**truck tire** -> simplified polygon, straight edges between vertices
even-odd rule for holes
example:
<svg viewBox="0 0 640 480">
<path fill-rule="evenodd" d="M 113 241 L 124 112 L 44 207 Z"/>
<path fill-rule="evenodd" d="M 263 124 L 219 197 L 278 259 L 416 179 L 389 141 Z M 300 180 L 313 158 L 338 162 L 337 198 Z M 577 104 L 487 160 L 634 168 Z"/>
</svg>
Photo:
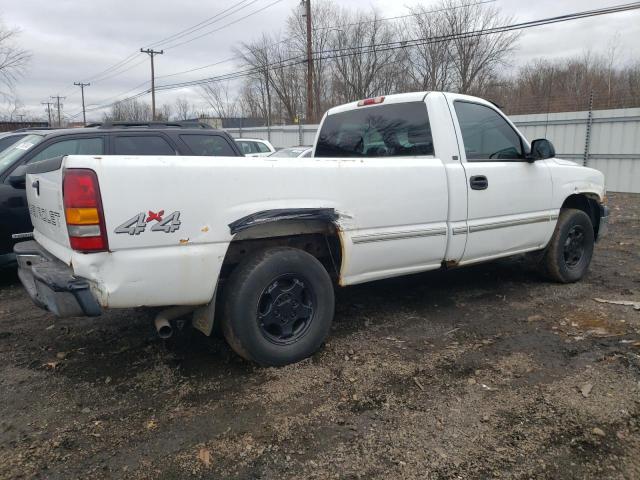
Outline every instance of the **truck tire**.
<svg viewBox="0 0 640 480">
<path fill-rule="evenodd" d="M 594 246 L 594 230 L 590 217 L 582 210 L 568 208 L 561 210 L 557 224 L 550 242 L 546 249 L 543 264 L 547 274 L 551 279 L 561 283 L 571 283 L 580 280 L 587 271 L 592 257 Z"/>
<path fill-rule="evenodd" d="M 244 358 L 264 366 L 279 366 L 297 362 L 313 354 L 322 344 L 329 332 L 334 313 L 334 294 L 332 281 L 324 266 L 313 256 L 302 250 L 286 247 L 265 249 L 248 258 L 235 268 L 224 288 L 222 330 L 227 341 L 234 351 Z"/>
</svg>

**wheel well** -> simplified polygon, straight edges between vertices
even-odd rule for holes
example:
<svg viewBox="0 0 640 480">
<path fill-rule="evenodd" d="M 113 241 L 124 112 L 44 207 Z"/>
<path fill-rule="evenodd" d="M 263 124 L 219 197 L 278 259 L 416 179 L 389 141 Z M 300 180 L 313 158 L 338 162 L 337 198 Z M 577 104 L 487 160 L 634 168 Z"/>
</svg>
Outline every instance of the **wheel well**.
<svg viewBox="0 0 640 480">
<path fill-rule="evenodd" d="M 600 213 L 599 200 L 594 196 L 587 194 L 573 194 L 566 198 L 560 210 L 567 208 L 572 208 L 584 211 L 590 218 L 594 229 L 594 238 L 597 239 L 600 220 Z"/>
<path fill-rule="evenodd" d="M 336 226 L 332 223 L 319 221 L 281 221 L 265 225 L 258 225 L 236 234 L 229 246 L 222 267 L 219 281 L 223 282 L 243 259 L 256 252 L 268 248 L 285 246 L 303 250 L 317 258 L 322 264 L 335 282 L 339 283 L 342 258 L 342 247 L 339 232 Z"/>
</svg>

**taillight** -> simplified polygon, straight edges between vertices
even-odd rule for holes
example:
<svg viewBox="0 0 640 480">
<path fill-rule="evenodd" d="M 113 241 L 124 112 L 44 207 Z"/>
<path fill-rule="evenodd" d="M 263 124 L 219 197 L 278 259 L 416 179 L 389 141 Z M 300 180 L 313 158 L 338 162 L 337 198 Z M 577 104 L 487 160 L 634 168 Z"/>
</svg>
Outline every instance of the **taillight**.
<svg viewBox="0 0 640 480">
<path fill-rule="evenodd" d="M 369 99 L 360 100 L 357 105 L 359 106 L 357 107 L 372 105 L 383 103 L 385 98 L 384 96 L 377 96 L 379 97 L 367 98 Z"/>
<path fill-rule="evenodd" d="M 63 194 L 65 213 L 71 248 L 83 252 L 96 252 L 108 250 L 107 238 L 98 180 L 94 171 L 89 169 L 68 169 L 64 171 L 63 188 Z"/>
</svg>

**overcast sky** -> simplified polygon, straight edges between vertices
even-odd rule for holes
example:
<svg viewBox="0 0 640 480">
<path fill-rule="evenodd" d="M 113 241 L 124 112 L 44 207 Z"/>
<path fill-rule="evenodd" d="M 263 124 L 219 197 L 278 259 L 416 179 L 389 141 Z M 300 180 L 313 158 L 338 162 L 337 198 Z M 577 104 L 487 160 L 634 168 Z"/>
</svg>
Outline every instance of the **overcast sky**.
<svg viewBox="0 0 640 480">
<path fill-rule="evenodd" d="M 149 79 L 149 62 L 142 53 L 125 65 L 121 74 L 100 79 L 96 75 L 147 46 L 200 22 L 234 5 L 238 1 L 204 0 L 159 1 L 155 0 L 112 0 L 108 1 L 66 0 L 17 0 L 1 2 L 0 15 L 6 26 L 21 28 L 20 45 L 33 53 L 27 73 L 17 86 L 17 95 L 28 111 L 38 114 L 42 112 L 40 103 L 57 94 L 65 96 L 64 109 L 66 115 L 72 116 L 81 110 L 80 88 L 72 86 L 74 82 L 91 80 L 91 86 L 85 89 L 87 105 L 102 104 L 144 90 Z M 578 54 L 587 50 L 603 53 L 616 32 L 620 45 L 620 62 L 640 59 L 640 10 L 626 12 L 529 29 L 523 32 L 512 60 L 516 66 L 537 57 L 549 58 Z M 161 76 L 198 67 L 229 58 L 235 46 L 262 33 L 283 30 L 286 18 L 300 0 L 281 0 L 276 4 L 219 31 L 189 43 L 168 50 L 156 60 L 156 75 Z M 515 17 L 516 21 L 524 21 L 625 3 L 629 0 L 496 0 L 495 4 L 507 15 Z M 341 4 L 353 8 L 377 8 L 383 17 L 407 14 L 407 7 L 415 4 L 434 5 L 436 1 L 341 0 Z M 157 85 L 213 76 L 236 70 L 237 64 L 230 62 L 186 74 L 157 79 Z M 157 103 L 173 103 L 180 95 L 195 103 L 202 103 L 197 88 L 158 93 Z M 204 33 L 269 5 L 276 0 L 256 0 L 244 9 L 199 32 Z M 89 119 L 100 119 L 102 111 L 88 113 Z"/>
</svg>

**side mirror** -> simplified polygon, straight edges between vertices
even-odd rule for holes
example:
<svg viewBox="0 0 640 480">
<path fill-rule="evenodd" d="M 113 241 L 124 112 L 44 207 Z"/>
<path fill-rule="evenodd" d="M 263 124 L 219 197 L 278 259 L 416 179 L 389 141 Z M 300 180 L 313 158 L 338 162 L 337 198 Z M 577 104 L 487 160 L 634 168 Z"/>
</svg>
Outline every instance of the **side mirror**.
<svg viewBox="0 0 640 480">
<path fill-rule="evenodd" d="M 541 160 L 555 157 L 555 149 L 553 145 L 549 140 L 545 139 L 537 139 L 532 142 L 531 147 L 531 151 L 527 159 L 531 161 Z"/>
<path fill-rule="evenodd" d="M 25 189 L 27 166 L 25 165 L 21 165 L 14 169 L 8 178 L 10 185 L 17 189 Z"/>
</svg>

